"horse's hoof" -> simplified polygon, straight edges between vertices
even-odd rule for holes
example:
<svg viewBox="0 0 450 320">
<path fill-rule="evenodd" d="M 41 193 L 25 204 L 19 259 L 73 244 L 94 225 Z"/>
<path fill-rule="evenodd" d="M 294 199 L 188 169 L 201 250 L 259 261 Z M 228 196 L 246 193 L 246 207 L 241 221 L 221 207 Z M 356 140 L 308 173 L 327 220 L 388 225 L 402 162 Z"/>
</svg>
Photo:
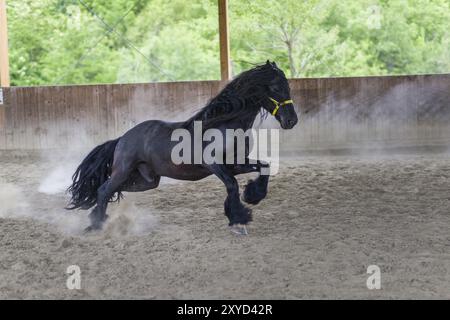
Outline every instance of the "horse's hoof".
<svg viewBox="0 0 450 320">
<path fill-rule="evenodd" d="M 258 184 L 257 180 L 251 181 L 253 180 L 249 180 L 241 196 L 241 200 L 247 203 L 252 205 L 256 205 L 260 203 L 260 201 L 264 199 L 266 197 L 267 193 L 267 187 L 263 188 Z"/>
<path fill-rule="evenodd" d="M 251 199 L 247 197 L 244 195 L 241 196 L 241 201 L 245 202 L 246 203 L 251 205 L 255 205 L 255 206 L 259 204 L 262 199 L 263 198 L 259 199 Z"/>
<path fill-rule="evenodd" d="M 101 228 L 96 227 L 92 226 L 88 226 L 88 227 L 84 229 L 83 233 L 84 235 L 89 234 L 93 232 L 101 230 Z"/>
<path fill-rule="evenodd" d="M 230 231 L 234 234 L 241 236 L 249 235 L 247 230 L 246 225 L 239 224 L 235 224 L 230 227 Z"/>
</svg>

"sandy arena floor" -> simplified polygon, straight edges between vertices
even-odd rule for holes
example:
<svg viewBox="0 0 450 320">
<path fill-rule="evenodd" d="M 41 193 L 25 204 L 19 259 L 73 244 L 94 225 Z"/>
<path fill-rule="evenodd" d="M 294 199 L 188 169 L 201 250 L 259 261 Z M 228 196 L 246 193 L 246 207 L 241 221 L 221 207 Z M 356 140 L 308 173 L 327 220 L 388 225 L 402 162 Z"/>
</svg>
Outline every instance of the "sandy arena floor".
<svg viewBox="0 0 450 320">
<path fill-rule="evenodd" d="M 112 205 L 111 218 L 105 231 L 96 235 L 82 236 L 81 231 L 87 224 L 87 212 L 65 212 L 66 196 L 56 189 L 66 182 L 76 161 L 65 167 L 38 157 L 4 155 L 0 157 L 0 298 L 106 298 L 219 299 L 223 298 L 274 299 L 324 298 L 328 299 L 357 298 L 450 298 L 450 154 L 366 157 L 308 157 L 285 160 L 278 175 L 271 179 L 269 197 L 253 209 L 254 221 L 249 228 L 250 236 L 238 238 L 229 232 L 222 209 L 225 193 L 223 185 L 213 178 L 193 183 L 166 181 L 159 189 L 139 194 L 128 194 L 120 206 Z M 367 290 L 367 266 L 376 264 L 381 268 L 381 290 Z M 68 290 L 66 269 L 70 264 L 81 267 L 81 290 Z M 249 177 L 244 176 L 240 180 L 242 186 Z"/>
</svg>

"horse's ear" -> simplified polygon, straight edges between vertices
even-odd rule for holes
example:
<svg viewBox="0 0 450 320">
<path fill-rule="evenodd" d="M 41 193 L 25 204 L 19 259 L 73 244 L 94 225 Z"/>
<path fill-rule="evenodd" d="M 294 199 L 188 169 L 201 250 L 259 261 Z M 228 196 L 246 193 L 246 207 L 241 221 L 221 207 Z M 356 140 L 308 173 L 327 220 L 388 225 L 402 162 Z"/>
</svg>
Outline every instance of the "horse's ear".
<svg viewBox="0 0 450 320">
<path fill-rule="evenodd" d="M 272 64 L 273 67 L 276 68 L 277 68 L 277 66 L 275 62 L 275 60 Z"/>
<path fill-rule="evenodd" d="M 268 60 L 265 62 L 267 63 L 265 64 L 270 66 L 271 64 L 269 60 Z"/>
</svg>

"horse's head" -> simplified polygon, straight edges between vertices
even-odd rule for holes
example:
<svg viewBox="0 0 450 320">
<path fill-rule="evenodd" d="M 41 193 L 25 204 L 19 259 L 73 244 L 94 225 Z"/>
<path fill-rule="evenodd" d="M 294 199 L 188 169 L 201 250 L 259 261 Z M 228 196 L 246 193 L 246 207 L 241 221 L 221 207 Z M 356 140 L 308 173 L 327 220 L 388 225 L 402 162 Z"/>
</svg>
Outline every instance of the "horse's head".
<svg viewBox="0 0 450 320">
<path fill-rule="evenodd" d="M 283 129 L 291 129 L 297 124 L 298 118 L 294 106 L 293 101 L 291 98 L 289 85 L 286 77 L 283 71 L 277 67 L 277 65 L 273 62 L 267 61 L 265 68 L 270 68 L 271 72 L 273 76 L 267 84 L 267 100 L 263 104 L 264 109 L 265 109 L 277 119 Z"/>
</svg>

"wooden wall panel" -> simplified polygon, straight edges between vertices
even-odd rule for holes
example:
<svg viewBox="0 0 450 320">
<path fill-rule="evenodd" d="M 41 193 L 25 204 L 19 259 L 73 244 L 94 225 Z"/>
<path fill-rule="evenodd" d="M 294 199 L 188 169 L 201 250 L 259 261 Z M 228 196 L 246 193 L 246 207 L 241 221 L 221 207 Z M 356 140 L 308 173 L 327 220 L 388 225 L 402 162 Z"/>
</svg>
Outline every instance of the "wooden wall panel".
<svg viewBox="0 0 450 320">
<path fill-rule="evenodd" d="M 302 79 L 290 79 L 292 96 L 300 112 L 301 123 L 293 130 L 282 131 L 282 149 L 294 151 L 306 148 L 333 148 L 387 145 L 405 145 L 443 143 L 450 142 L 450 74 L 409 76 Z M 158 119 L 178 121 L 188 118 L 219 91 L 220 81 L 202 81 L 196 82 L 70 86 L 42 87 L 20 87 L 4 88 L 4 105 L 0 105 L 0 149 L 42 149 L 93 144 L 117 137 L 133 126 L 148 119 Z"/>
</svg>

